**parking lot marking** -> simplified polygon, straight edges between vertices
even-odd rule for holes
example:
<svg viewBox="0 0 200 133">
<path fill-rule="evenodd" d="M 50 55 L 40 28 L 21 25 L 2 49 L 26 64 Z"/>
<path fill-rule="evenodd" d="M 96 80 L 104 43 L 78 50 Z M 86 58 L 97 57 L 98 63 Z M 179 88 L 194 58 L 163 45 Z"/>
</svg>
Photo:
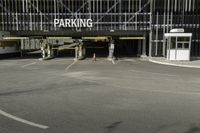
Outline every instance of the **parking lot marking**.
<svg viewBox="0 0 200 133">
<path fill-rule="evenodd" d="M 22 68 L 23 68 L 36 64 L 36 62 L 32 62 L 34 63 L 30 63 L 22 66 Z"/>
<path fill-rule="evenodd" d="M 67 66 L 65 70 L 67 71 L 79 60 L 75 60 L 68 66 Z"/>
<path fill-rule="evenodd" d="M 47 129 L 50 127 L 43 125 L 39 124 L 29 121 L 26 120 L 15 116 L 5 112 L 1 110 L 0 109 L 0 114 L 6 117 L 14 120 L 28 125 L 42 129 Z"/>
</svg>

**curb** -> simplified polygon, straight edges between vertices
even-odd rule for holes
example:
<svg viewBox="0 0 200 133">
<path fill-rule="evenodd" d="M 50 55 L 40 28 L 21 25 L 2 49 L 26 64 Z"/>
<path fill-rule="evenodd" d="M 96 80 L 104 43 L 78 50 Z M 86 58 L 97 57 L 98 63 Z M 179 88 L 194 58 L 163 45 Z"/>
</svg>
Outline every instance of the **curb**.
<svg viewBox="0 0 200 133">
<path fill-rule="evenodd" d="M 196 68 L 200 69 L 200 66 L 184 65 L 178 64 L 168 63 L 157 61 L 150 59 L 149 58 L 149 62 L 150 62 L 163 65 L 174 66 L 178 67 L 191 68 Z"/>
</svg>

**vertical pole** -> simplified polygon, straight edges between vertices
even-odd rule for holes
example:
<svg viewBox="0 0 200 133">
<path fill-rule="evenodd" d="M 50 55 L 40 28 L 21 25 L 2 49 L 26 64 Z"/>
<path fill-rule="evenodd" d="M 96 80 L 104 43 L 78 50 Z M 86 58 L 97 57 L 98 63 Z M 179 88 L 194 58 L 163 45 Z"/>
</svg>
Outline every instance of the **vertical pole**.
<svg viewBox="0 0 200 133">
<path fill-rule="evenodd" d="M 152 5 L 153 7 L 152 3 L 153 5 L 152 1 L 154 0 L 151 0 L 150 3 L 150 28 L 149 39 L 150 37 L 149 42 L 149 57 L 152 57 L 152 20 L 153 10 L 152 7 L 153 9 Z"/>
<path fill-rule="evenodd" d="M 176 37 L 176 47 L 175 47 L 175 60 L 177 60 L 177 48 L 178 48 L 178 43 L 177 42 L 178 42 L 178 37 Z M 171 38 L 170 38 L 170 44 L 169 45 L 171 44 Z M 169 46 L 170 47 L 170 46 Z M 170 48 L 171 49 L 171 48 Z"/>
<path fill-rule="evenodd" d="M 84 57 L 85 55 L 85 48 L 83 47 L 83 43 L 81 41 L 79 47 L 78 58 L 80 59 Z"/>
<path fill-rule="evenodd" d="M 138 22 L 138 15 L 136 11 L 135 16 L 135 30 L 137 30 Z"/>
<path fill-rule="evenodd" d="M 22 38 L 20 45 L 21 45 L 20 50 L 20 54 L 22 58 L 23 56 L 23 47 L 24 43 L 23 45 L 23 40 Z"/>
<path fill-rule="evenodd" d="M 16 11 L 16 21 L 17 19 L 16 24 L 16 30 L 18 31 L 19 30 L 18 25 L 19 21 L 18 20 L 18 13 Z"/>
<path fill-rule="evenodd" d="M 174 10 L 176 13 L 177 9 L 177 0 L 175 0 L 175 4 L 174 8 L 175 6 Z"/>
<path fill-rule="evenodd" d="M 46 44 L 44 42 L 44 40 L 43 40 L 41 48 L 42 54 L 42 55 L 43 60 L 46 56 Z"/>
<path fill-rule="evenodd" d="M 56 0 L 54 0 L 54 19 L 56 19 L 57 18 L 56 13 L 57 9 L 56 11 Z M 57 30 L 55 25 L 54 30 L 56 31 Z"/>
<path fill-rule="evenodd" d="M 29 16 L 29 21 L 30 21 L 29 25 L 31 32 L 33 28 L 32 27 L 32 13 L 30 11 Z"/>
<path fill-rule="evenodd" d="M 190 37 L 189 48 L 189 62 L 191 58 L 191 46 L 192 40 L 192 36 Z"/>
<path fill-rule="evenodd" d="M 173 12 L 171 12 L 171 27 L 170 25 L 171 29 L 169 30 L 173 29 Z"/>
<path fill-rule="evenodd" d="M 2 29 L 4 32 L 4 23 L 5 23 L 3 19 L 1 20 L 2 22 Z M 2 11 L 2 16 L 0 17 L 4 18 L 4 14 L 5 16 L 4 11 L 2 7 L 1 13 Z M 2 6 L 4 6 L 4 1 L 2 1 Z"/>
<path fill-rule="evenodd" d="M 115 47 L 114 40 L 111 40 L 110 42 L 109 49 L 109 53 L 108 60 L 112 60 L 114 57 L 114 51 Z"/>
<path fill-rule="evenodd" d="M 141 56 L 141 50 L 142 44 L 142 40 L 138 40 L 138 50 L 137 55 L 138 57 Z"/>
<path fill-rule="evenodd" d="M 168 60 L 170 60 L 170 55 L 171 51 L 170 47 L 171 37 L 168 37 L 167 44 L 168 56 Z"/>
<path fill-rule="evenodd" d="M 167 33 L 169 33 L 169 20 L 170 18 L 169 19 L 170 15 L 169 17 L 170 13 L 169 14 L 170 10 L 170 1 L 168 0 L 167 13 Z"/>
<path fill-rule="evenodd" d="M 163 37 L 163 41 L 164 39 L 163 44 L 163 56 L 165 56 L 166 52 L 165 54 L 166 49 L 164 48 L 166 48 L 165 39 L 167 38 Z M 163 35 L 165 35 L 165 30 L 166 16 L 164 11 L 164 18 L 163 22 L 164 20 L 163 31 Z"/>
<path fill-rule="evenodd" d="M 99 17 L 99 7 L 98 9 L 99 5 L 99 1 L 96 1 L 96 5 L 97 15 L 97 19 L 98 21 Z M 99 22 L 97 21 L 97 31 L 99 30 Z"/>
<path fill-rule="evenodd" d="M 127 30 L 127 16 L 125 11 L 125 30 Z"/>
<path fill-rule="evenodd" d="M 157 11 L 156 22 L 156 46 L 155 51 L 156 49 L 155 53 L 156 57 L 158 54 L 158 24 L 159 26 L 158 21 L 158 15 L 159 15 Z"/>
<path fill-rule="evenodd" d="M 122 2 L 123 1 L 119 0 L 119 18 L 120 26 L 119 27 L 121 31 L 122 29 L 121 23 L 122 21 Z M 108 8 L 108 10 L 109 10 L 109 9 Z"/>
<path fill-rule="evenodd" d="M 166 43 L 166 39 L 164 34 L 163 41 L 163 57 L 165 57 L 165 49 L 166 45 L 165 47 Z"/>
<path fill-rule="evenodd" d="M 43 22 L 42 13 L 40 11 L 40 29 L 42 32 L 43 28 Z"/>
<path fill-rule="evenodd" d="M 47 46 L 47 50 L 48 58 L 52 57 L 51 56 L 51 49 L 49 43 Z"/>
<path fill-rule="evenodd" d="M 79 49 L 77 45 L 75 48 L 75 59 L 78 59 L 78 53 Z"/>
<path fill-rule="evenodd" d="M 86 54 L 86 49 L 83 44 L 84 43 L 81 43 L 80 48 L 81 51 L 80 58 L 84 58 Z"/>
<path fill-rule="evenodd" d="M 146 34 L 144 40 L 143 38 L 142 51 L 142 56 L 145 57 L 146 57 Z"/>
<path fill-rule="evenodd" d="M 167 58 L 169 61 L 170 57 L 169 58 L 170 54 L 169 56 L 170 52 L 169 49 L 170 51 L 169 46 L 169 38 L 167 38 Z"/>
</svg>

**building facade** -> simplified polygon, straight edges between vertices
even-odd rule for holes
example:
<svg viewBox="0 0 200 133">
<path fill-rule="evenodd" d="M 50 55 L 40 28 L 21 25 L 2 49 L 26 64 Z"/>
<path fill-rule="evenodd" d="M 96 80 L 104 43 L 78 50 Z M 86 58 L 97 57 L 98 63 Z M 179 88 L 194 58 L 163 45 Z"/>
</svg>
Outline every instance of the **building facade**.
<svg viewBox="0 0 200 133">
<path fill-rule="evenodd" d="M 13 36 L 23 36 L 27 37 L 38 36 L 46 37 L 53 36 L 63 36 L 79 38 L 85 36 L 111 36 L 117 39 L 120 37 L 135 37 L 134 39 L 145 37 L 143 44 L 147 45 L 142 48 L 146 50 L 145 54 L 152 56 L 165 56 L 165 47 L 164 34 L 169 33 L 171 29 L 180 28 L 185 29 L 185 32 L 193 34 L 192 39 L 191 56 L 196 57 L 200 56 L 200 1 L 198 0 L 0 0 L 0 31 L 4 32 L 8 32 Z M 57 27 L 54 25 L 55 19 L 92 19 L 92 27 Z"/>
</svg>

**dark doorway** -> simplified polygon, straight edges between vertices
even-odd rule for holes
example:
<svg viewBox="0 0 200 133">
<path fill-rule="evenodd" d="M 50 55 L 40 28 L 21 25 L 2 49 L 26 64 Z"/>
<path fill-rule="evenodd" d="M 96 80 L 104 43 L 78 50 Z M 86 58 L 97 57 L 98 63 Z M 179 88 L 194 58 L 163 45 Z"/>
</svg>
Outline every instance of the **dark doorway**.
<svg viewBox="0 0 200 133">
<path fill-rule="evenodd" d="M 142 40 L 119 40 L 115 42 L 116 46 L 115 47 L 115 56 L 118 57 L 137 57 L 140 52 L 138 51 L 140 42 Z"/>
<path fill-rule="evenodd" d="M 75 57 L 75 50 L 73 49 L 62 49 L 64 50 L 54 51 L 55 56 L 58 57 L 62 57 L 60 58 L 67 57 L 71 57 L 69 58 L 74 57 Z"/>
<path fill-rule="evenodd" d="M 96 54 L 96 57 L 107 57 L 108 55 L 108 51 L 109 53 L 108 48 L 108 42 L 98 41 L 97 42 L 93 41 L 88 41 L 84 42 L 84 45 L 86 49 L 86 57 L 93 57 L 94 53 Z"/>
</svg>

